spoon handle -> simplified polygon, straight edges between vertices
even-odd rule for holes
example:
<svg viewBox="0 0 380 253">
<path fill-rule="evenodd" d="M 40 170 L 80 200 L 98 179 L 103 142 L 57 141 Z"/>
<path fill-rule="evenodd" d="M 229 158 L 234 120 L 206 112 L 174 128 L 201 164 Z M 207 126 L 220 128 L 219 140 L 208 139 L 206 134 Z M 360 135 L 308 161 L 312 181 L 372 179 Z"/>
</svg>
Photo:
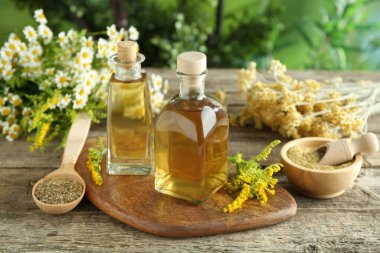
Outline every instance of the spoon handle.
<svg viewBox="0 0 380 253">
<path fill-rule="evenodd" d="M 72 124 L 70 128 L 65 147 L 62 161 L 60 169 L 74 169 L 74 166 L 78 158 L 86 140 L 91 124 L 91 119 L 87 113 L 82 112 L 77 114 L 75 119 Z"/>
</svg>

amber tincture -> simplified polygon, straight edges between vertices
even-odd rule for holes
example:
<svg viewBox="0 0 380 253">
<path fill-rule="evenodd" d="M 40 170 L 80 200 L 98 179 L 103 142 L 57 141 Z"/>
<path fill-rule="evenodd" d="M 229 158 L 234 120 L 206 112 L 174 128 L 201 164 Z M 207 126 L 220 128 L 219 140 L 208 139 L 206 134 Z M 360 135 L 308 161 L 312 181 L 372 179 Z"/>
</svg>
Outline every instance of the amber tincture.
<svg viewBox="0 0 380 253">
<path fill-rule="evenodd" d="M 108 174 L 121 175 L 144 175 L 149 174 L 151 167 L 152 118 L 149 91 L 146 74 L 141 72 L 141 62 L 145 59 L 143 55 L 138 53 L 138 46 L 136 42 L 130 41 L 123 41 L 118 43 L 118 53 L 111 57 L 110 61 L 115 65 L 115 72 L 110 79 L 107 121 L 107 141 L 108 145 L 107 154 L 107 170 Z"/>
<path fill-rule="evenodd" d="M 228 117 L 222 106 L 212 98 L 204 94 L 204 84 L 207 72 L 206 65 L 206 55 L 199 52 L 184 52 L 177 57 L 177 76 L 181 79 L 180 92 L 169 101 L 157 117 L 155 127 L 154 148 L 155 184 L 156 190 L 165 194 L 195 203 L 202 203 L 227 182 L 228 137 L 229 125 Z"/>
</svg>

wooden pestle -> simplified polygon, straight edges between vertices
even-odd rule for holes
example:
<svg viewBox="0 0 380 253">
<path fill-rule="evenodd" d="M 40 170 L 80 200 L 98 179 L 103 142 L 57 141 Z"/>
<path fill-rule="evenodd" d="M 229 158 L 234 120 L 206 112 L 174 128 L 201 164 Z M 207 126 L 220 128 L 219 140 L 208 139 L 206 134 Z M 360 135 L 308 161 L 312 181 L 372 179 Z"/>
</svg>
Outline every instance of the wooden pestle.
<svg viewBox="0 0 380 253">
<path fill-rule="evenodd" d="M 352 160 L 355 154 L 359 153 L 370 154 L 378 152 L 379 148 L 379 142 L 376 135 L 372 133 L 368 133 L 355 140 L 348 139 L 344 139 L 333 141 L 323 145 L 318 148 L 319 151 L 325 151 L 320 160 L 319 163 L 325 165 L 338 165 Z"/>
</svg>

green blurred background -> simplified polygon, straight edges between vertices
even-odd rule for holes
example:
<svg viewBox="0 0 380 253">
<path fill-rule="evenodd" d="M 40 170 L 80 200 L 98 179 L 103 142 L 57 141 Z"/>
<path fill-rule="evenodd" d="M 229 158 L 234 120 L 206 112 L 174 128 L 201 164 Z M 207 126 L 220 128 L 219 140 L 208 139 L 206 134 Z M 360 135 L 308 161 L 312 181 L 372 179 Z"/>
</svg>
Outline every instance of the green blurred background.
<svg viewBox="0 0 380 253">
<path fill-rule="evenodd" d="M 287 65 L 289 69 L 366 70 L 380 70 L 380 16 L 377 12 L 380 8 L 380 0 L 204 0 L 127 0 L 56 0 L 52 1 L 40 0 L 1 0 L 0 17 L 0 44 L 4 42 L 10 32 L 22 33 L 23 27 L 30 24 L 35 25 L 32 17 L 34 9 L 43 8 L 49 21 L 49 25 L 55 33 L 72 28 L 85 29 L 92 32 L 104 31 L 106 26 L 115 23 L 118 27 L 134 25 L 139 31 L 141 51 L 147 56 L 147 65 L 159 67 L 174 66 L 176 54 L 190 49 L 203 51 L 208 54 L 209 67 L 245 67 L 249 61 L 256 61 L 261 68 L 267 67 L 271 59 L 278 59 Z"/>
</svg>

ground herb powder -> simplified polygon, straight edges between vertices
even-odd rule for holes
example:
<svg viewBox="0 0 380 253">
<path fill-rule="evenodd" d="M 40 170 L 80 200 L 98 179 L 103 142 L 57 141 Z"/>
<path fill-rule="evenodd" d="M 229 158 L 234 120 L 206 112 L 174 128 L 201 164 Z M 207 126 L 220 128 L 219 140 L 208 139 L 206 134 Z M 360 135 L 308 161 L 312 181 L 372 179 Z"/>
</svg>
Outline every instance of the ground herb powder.
<svg viewBox="0 0 380 253">
<path fill-rule="evenodd" d="M 324 154 L 324 151 L 323 151 L 313 148 L 298 146 L 294 146 L 289 149 L 287 153 L 288 157 L 294 162 L 300 165 L 311 169 L 322 170 L 331 170 L 344 168 L 352 164 L 353 162 L 354 161 L 350 161 L 339 165 L 334 166 L 318 164 L 320 160 Z"/>
<path fill-rule="evenodd" d="M 79 198 L 83 191 L 83 186 L 79 183 L 71 179 L 67 178 L 56 177 L 45 181 L 43 183 L 39 184 L 35 192 L 35 195 L 38 200 L 47 204 L 57 205 L 58 204 L 64 204 L 69 203 Z"/>
</svg>

